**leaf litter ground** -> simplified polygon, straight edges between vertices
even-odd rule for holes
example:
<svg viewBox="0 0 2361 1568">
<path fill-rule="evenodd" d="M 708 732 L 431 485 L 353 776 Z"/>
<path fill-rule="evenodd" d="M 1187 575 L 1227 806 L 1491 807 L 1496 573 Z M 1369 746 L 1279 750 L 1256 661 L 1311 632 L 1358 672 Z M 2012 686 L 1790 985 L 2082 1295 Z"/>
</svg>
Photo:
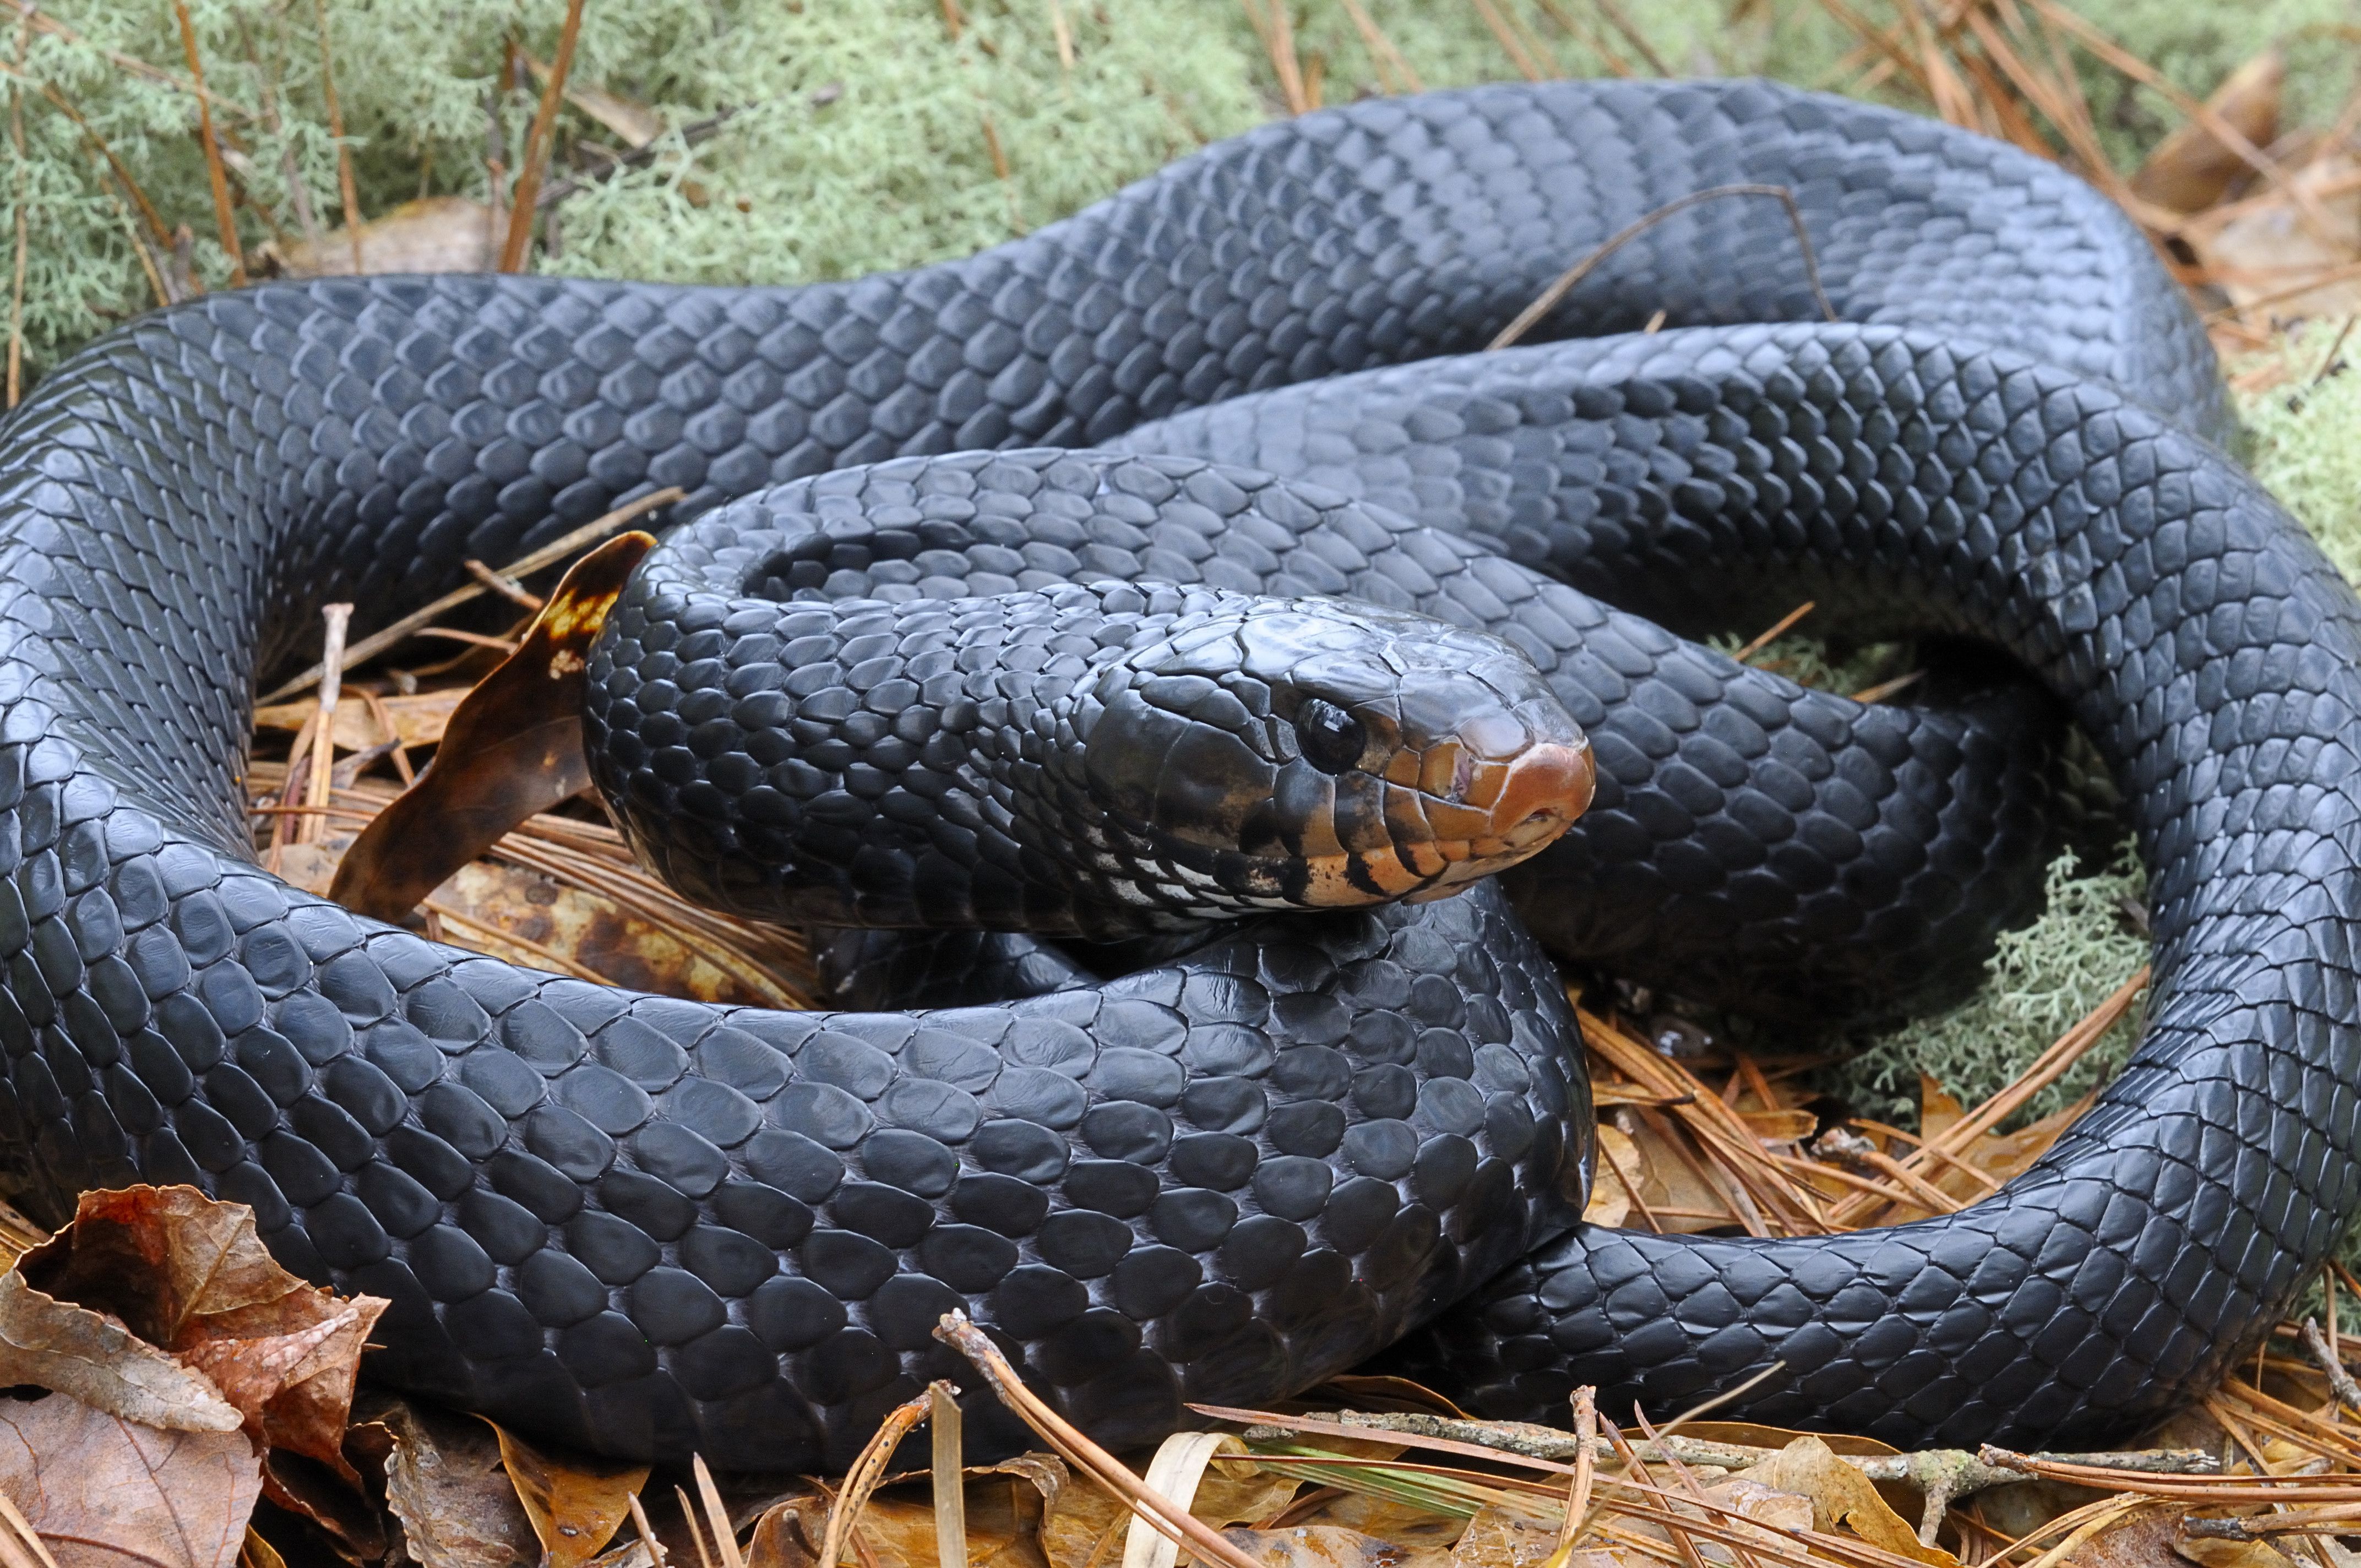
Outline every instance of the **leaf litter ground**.
<svg viewBox="0 0 2361 1568">
<path fill-rule="evenodd" d="M 906 5 L 807 22 L 797 0 L 753 14 L 813 80 L 753 82 L 745 52 L 708 58 L 730 27 L 676 5 L 548 9 L 520 35 L 505 8 L 458 4 L 426 35 L 340 11 L 307 66 L 295 9 L 196 3 L 178 35 L 104 10 L 67 21 L 6 0 L 17 18 L 16 186 L 9 386 L 117 313 L 252 273 L 486 268 L 527 242 L 546 269 L 635 270 L 656 242 L 675 275 L 791 280 L 957 254 L 1051 216 L 1209 137 L 1330 99 L 1500 76 L 1758 69 L 1931 112 L 2065 162 L 2116 197 L 2191 287 L 2226 357 L 2257 467 L 2350 572 L 2361 568 L 2361 379 L 2346 373 L 2361 293 L 2361 97 L 2343 99 L 2354 40 L 2333 0 L 2274 0 L 2218 27 L 2179 4 L 2067 7 L 2048 0 L 1689 0 L 1643 9 L 1609 0 L 1312 0 Z M 808 1564 L 1173 1568 L 1182 1554 L 1233 1568 L 1596 1568 L 1642 1563 L 2344 1564 L 2361 1538 L 2361 1389 L 2345 1368 L 2339 1309 L 2361 1284 L 2334 1266 L 2291 1321 L 2214 1397 L 2122 1454 L 1895 1453 L 1877 1443 L 1577 1403 L 1559 1428 L 1471 1420 L 1437 1389 L 1345 1377 L 1271 1411 L 1220 1411 L 1152 1454 L 1108 1456 L 1038 1405 L 963 1322 L 942 1330 L 1041 1436 L 1038 1453 L 964 1467 L 955 1408 L 937 1390 L 899 1411 L 847 1478 L 666 1475 L 539 1450 L 512 1433 L 353 1382 L 375 1301 L 339 1299 L 275 1271 L 241 1210 L 181 1189 L 95 1194 L 55 1239 L 1 1211 L 0 1350 L 15 1396 L 0 1414 L 0 1568 L 36 1563 Z M 1770 1038 L 1609 984 L 1582 987 L 1603 1146 L 1591 1220 L 1664 1232 L 1814 1235 L 1953 1211 L 2023 1170 L 2081 1109 L 2136 1036 L 2146 941 L 2136 874 L 2062 863 L 2043 920 L 2007 940 L 1977 1002 L 1873 1043 Z M 596 808 L 476 749 L 476 823 L 446 833 L 453 867 L 411 917 L 444 940 L 579 977 L 717 1001 L 806 1007 L 819 992 L 801 937 L 694 909 L 642 872 Z M 519 646 L 559 557 L 477 565 L 478 596 L 352 650 L 327 681 L 266 694 L 251 775 L 258 859 L 317 892 L 437 750 L 466 692 Z M 1907 648 L 1834 655 L 1803 616 L 1734 652 L 1865 700 L 1907 688 Z M 327 90 L 341 70 L 354 137 L 346 142 Z M 480 612 L 505 598 L 517 614 L 505 633 Z"/>
</svg>

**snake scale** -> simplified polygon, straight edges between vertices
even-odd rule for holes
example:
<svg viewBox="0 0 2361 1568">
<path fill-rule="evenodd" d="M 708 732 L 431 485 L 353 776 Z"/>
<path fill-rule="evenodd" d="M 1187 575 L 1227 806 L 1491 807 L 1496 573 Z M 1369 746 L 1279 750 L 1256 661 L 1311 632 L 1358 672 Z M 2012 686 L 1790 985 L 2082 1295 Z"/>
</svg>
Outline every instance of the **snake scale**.
<svg viewBox="0 0 2361 1568">
<path fill-rule="evenodd" d="M 2136 232 L 2085 186 L 2018 152 L 1905 115 L 1758 83 L 1548 83 L 1356 103 L 1220 142 L 1074 217 L 963 261 L 789 290 L 475 276 L 291 281 L 202 298 L 130 323 L 58 367 L 0 431 L 0 1134 L 7 1190 L 50 1222 L 88 1187 L 184 1180 L 249 1205 L 277 1257 L 313 1280 L 390 1298 L 374 1365 L 400 1386 L 590 1449 L 768 1469 L 841 1466 L 888 1407 L 961 1366 L 929 1331 L 963 1306 L 1071 1420 L 1121 1447 L 1184 1423 L 1183 1401 L 1265 1402 L 1381 1354 L 1486 1413 L 1554 1420 L 1578 1382 L 1662 1412 L 1784 1363 L 1741 1402 L 1747 1416 L 1911 1442 L 2104 1439 L 2195 1395 L 2274 1321 L 2356 1207 L 2355 977 L 2361 611 L 2304 534 L 2214 445 L 2227 417 L 2202 334 Z M 240 786 L 255 682 L 302 656 L 327 599 L 357 601 L 362 629 L 658 485 L 690 492 L 593 654 L 592 762 L 642 851 L 702 897 L 828 923 L 917 925 L 846 970 L 901 1009 L 789 1014 L 641 995 L 519 969 L 355 916 L 257 869 Z M 2059 753 L 2077 724 L 2106 758 L 2150 874 L 2158 980 L 2136 1059 L 2036 1168 L 1956 1216 L 1826 1239 L 1662 1237 L 1580 1226 L 1591 1144 L 1578 1036 L 1553 963 L 1504 891 L 1559 952 L 1686 990 L 1833 1018 L 1957 993 L 2004 923 L 2028 916 L 2069 820 Z M 1678 635 L 1763 622 L 1809 596 L 1831 635 L 1918 637 L 1935 673 L 1910 702 L 1861 707 L 1729 662 Z M 1825 321 L 1776 203 L 1708 202 L 1617 251 L 1544 326 L 1565 340 L 1466 359 L 1571 260 L 1669 197 L 1736 181 L 1791 188 L 1838 321 Z M 1024 1434 L 972 1396 L 977 1451 Z"/>
</svg>

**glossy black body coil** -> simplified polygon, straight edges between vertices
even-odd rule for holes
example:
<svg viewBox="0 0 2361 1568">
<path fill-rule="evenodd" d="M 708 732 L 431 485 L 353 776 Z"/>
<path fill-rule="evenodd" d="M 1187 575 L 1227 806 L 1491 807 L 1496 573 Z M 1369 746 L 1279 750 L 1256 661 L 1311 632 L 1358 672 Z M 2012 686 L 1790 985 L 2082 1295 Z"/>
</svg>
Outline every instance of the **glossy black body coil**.
<svg viewBox="0 0 2361 1568">
<path fill-rule="evenodd" d="M 60 367 L 0 432 L 0 1122 L 11 1190 L 49 1220 L 87 1186 L 184 1179 L 251 1205 L 278 1255 L 313 1278 L 391 1297 L 378 1367 L 404 1386 L 587 1447 L 770 1468 L 842 1464 L 886 1407 L 957 1365 L 928 1333 L 942 1310 L 966 1306 L 1071 1416 L 1119 1446 L 1182 1421 L 1181 1399 L 1268 1400 L 1384 1350 L 1485 1411 L 1553 1419 L 1577 1381 L 1663 1410 L 1785 1361 L 1742 1409 L 1912 1442 L 2098 1439 L 2196 1393 L 2274 1320 L 2355 1210 L 2357 607 L 2303 533 L 2213 445 L 2225 412 L 2203 336 L 2135 230 L 2059 170 L 1939 125 L 1759 84 L 1559 83 L 1356 104 L 1221 143 L 1071 220 L 973 258 L 843 284 L 739 290 L 483 277 L 318 281 L 216 295 L 136 322 Z M 982 954 L 960 985 L 1065 990 L 928 1012 L 773 1014 L 636 995 L 522 970 L 352 916 L 254 866 L 240 768 L 255 681 L 302 656 L 322 601 L 353 598 L 368 625 L 653 486 L 690 489 L 683 549 L 798 537 L 773 594 L 1115 593 L 1106 612 L 1153 616 L 1215 593 L 1356 594 L 1517 642 L 1598 748 L 1598 803 L 1551 855 L 1552 940 L 1635 973 L 1728 959 L 1730 991 L 1866 1011 L 1894 971 L 1955 992 L 1999 923 L 2028 914 L 2061 819 L 2048 770 L 2070 713 L 2114 768 L 2152 878 L 2158 987 L 2134 1066 L 2033 1171 L 1960 1216 L 1841 1238 L 1763 1242 L 1643 1236 L 1577 1227 L 1589 1119 L 1577 1042 L 1552 964 L 1492 883 L 1440 903 L 1244 922 L 1121 979 Z M 1860 707 L 1727 662 L 1658 628 L 1762 623 L 1810 596 L 1832 630 L 1929 636 L 1995 651 L 1921 707 Z M 640 695 L 719 679 L 730 628 L 653 590 L 608 646 L 592 740 L 624 774 L 668 747 L 711 769 Z M 1667 197 L 1740 180 L 1793 187 L 1841 323 L 1821 323 L 1774 203 L 1700 205 L 1619 253 L 1549 330 L 1631 334 L 1661 308 L 1669 330 L 1421 367 L 1479 347 L 1573 258 Z M 851 822 L 891 793 L 900 688 L 816 768 Z M 986 1399 L 970 1401 L 978 1446 L 1017 1438 Z M 1038 553 L 983 526 L 1008 497 Z M 1119 442 L 1168 457 L 1038 452 Z"/>
</svg>

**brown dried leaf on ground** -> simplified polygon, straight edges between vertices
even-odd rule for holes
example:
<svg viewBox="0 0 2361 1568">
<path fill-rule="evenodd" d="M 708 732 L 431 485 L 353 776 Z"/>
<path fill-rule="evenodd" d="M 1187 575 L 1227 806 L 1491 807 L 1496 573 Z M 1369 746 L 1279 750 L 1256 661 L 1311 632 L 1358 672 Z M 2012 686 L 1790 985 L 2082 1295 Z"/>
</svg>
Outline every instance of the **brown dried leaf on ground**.
<svg viewBox="0 0 2361 1568">
<path fill-rule="evenodd" d="M 1406 1556 L 1402 1548 L 1392 1542 L 1338 1526 L 1312 1525 L 1265 1530 L 1241 1527 L 1224 1530 L 1223 1536 L 1266 1568 L 1401 1568 Z M 1521 1559 L 1516 1568 L 1526 1568 Z"/>
<path fill-rule="evenodd" d="M 1538 1519 L 1496 1506 L 1487 1506 L 1470 1519 L 1449 1556 L 1453 1568 L 1535 1568 L 1554 1553 L 1563 1524 L 1562 1518 Z"/>
<path fill-rule="evenodd" d="M 588 652 L 631 572 L 654 542 L 647 533 L 631 532 L 609 539 L 570 568 L 513 654 L 475 686 L 451 716 L 434 762 L 412 788 L 371 821 L 340 862 L 329 896 L 357 912 L 398 922 L 439 883 L 525 819 L 577 794 L 589 784 L 580 718 Z"/>
<path fill-rule="evenodd" d="M 408 695 L 394 694 L 378 698 L 378 704 L 392 722 L 402 745 L 414 748 L 439 742 L 450 717 L 467 693 L 467 686 L 456 685 Z M 333 736 L 335 748 L 348 752 L 367 750 L 388 740 L 367 697 L 348 692 L 340 698 L 335 714 Z M 253 718 L 254 728 L 292 733 L 300 731 L 317 713 L 317 702 L 302 700 L 258 708 Z"/>
<path fill-rule="evenodd" d="M 261 1443 L 303 1454 L 352 1478 L 341 1449 L 358 1360 L 369 1329 L 388 1303 L 371 1297 L 343 1299 L 290 1274 L 269 1256 L 246 1206 L 219 1202 L 189 1187 L 137 1187 L 82 1195 L 74 1220 L 52 1240 L 27 1253 L 17 1266 L 25 1284 L 47 1295 L 114 1316 L 133 1332 L 206 1376 Z"/>
<path fill-rule="evenodd" d="M 387 1505 L 401 1525 L 407 1553 L 423 1568 L 502 1568 L 539 1563 L 542 1550 L 531 1520 L 503 1465 L 500 1442 L 488 1423 L 388 1398 L 371 1400 L 368 1416 L 391 1437 L 391 1451 L 385 1462 Z"/>
<path fill-rule="evenodd" d="M 236 1560 L 260 1486 L 260 1465 L 253 1446 L 240 1431 L 167 1431 L 112 1416 L 64 1395 L 54 1393 L 34 1401 L 0 1400 L 0 1490 L 17 1504 L 61 1568 L 229 1568 Z"/>
<path fill-rule="evenodd" d="M 163 1430 L 192 1431 L 237 1431 L 246 1420 L 208 1377 L 134 1334 L 115 1318 L 58 1299 L 27 1284 L 21 1275 L 13 1271 L 0 1277 L 0 1380 L 8 1385 L 32 1385 L 70 1396 L 107 1414 Z"/>
<path fill-rule="evenodd" d="M 2192 214 L 2213 205 L 2251 170 L 2248 163 L 2200 123 L 2191 119 L 2158 143 L 2130 181 L 2130 190 L 2139 199 L 2175 212 Z M 2275 46 L 2248 60 L 2227 76 L 2207 101 L 2207 105 L 2256 147 L 2268 148 L 2278 137 L 2285 60 Z"/>
<path fill-rule="evenodd" d="M 1823 1439 L 1805 1435 L 1746 1474 L 1748 1479 L 1761 1486 L 1808 1497 L 1814 1512 L 1814 1528 L 1826 1532 L 1843 1528 L 1888 1552 L 1938 1568 L 1960 1568 L 1956 1555 L 1920 1544 L 1914 1528 L 1896 1514 L 1861 1471 L 1842 1462 Z"/>
<path fill-rule="evenodd" d="M 1132 1514 L 1125 1505 L 1097 1486 L 1069 1481 L 1051 1501 L 1039 1530 L 1040 1546 L 1052 1568 L 1088 1568 L 1120 1562 Z M 1218 1462 L 1207 1469 L 1190 1504 L 1190 1512 L 1214 1528 L 1261 1522 L 1284 1508 L 1301 1485 L 1301 1481 Z"/>
<path fill-rule="evenodd" d="M 490 270 L 497 253 L 489 208 L 468 198 L 446 195 L 401 203 L 380 218 L 363 224 L 358 232 L 363 272 L 374 275 Z M 342 227 L 321 236 L 316 246 L 305 240 L 264 244 L 254 252 L 258 264 L 293 279 L 353 274 L 354 235 Z"/>
<path fill-rule="evenodd" d="M 505 1470 L 544 1552 L 548 1568 L 579 1568 L 605 1549 L 629 1514 L 629 1500 L 645 1486 L 650 1468 L 590 1460 L 577 1455 L 554 1453 L 529 1444 L 506 1429 L 489 1422 L 494 1431 Z"/>
</svg>

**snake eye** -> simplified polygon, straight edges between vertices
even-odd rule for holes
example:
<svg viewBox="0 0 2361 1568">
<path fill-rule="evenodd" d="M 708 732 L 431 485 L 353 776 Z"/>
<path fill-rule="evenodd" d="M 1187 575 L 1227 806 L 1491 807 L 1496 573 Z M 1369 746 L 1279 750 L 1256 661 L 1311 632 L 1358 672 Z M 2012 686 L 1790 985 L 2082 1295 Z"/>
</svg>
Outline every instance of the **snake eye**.
<svg viewBox="0 0 2361 1568">
<path fill-rule="evenodd" d="M 1323 699 L 1311 698 L 1303 704 L 1295 721 L 1301 755 L 1326 774 L 1342 774 L 1360 761 L 1368 740 L 1363 724 L 1339 707 Z"/>
</svg>

